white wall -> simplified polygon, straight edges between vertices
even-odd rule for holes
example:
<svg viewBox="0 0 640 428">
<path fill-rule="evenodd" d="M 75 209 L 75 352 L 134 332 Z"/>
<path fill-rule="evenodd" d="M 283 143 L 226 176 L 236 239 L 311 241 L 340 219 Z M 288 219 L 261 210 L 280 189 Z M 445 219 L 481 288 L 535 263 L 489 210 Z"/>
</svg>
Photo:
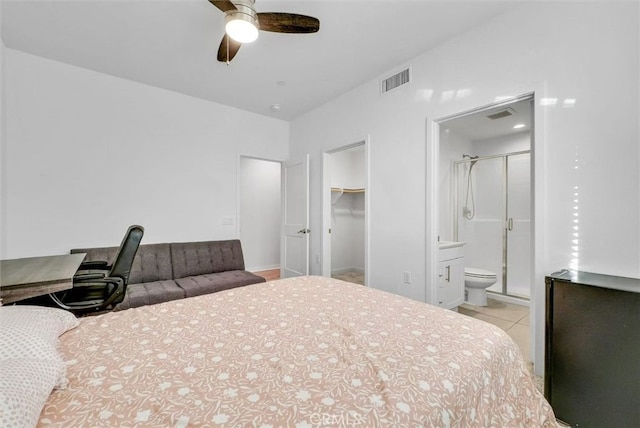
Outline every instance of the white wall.
<svg viewBox="0 0 640 428">
<path fill-rule="evenodd" d="M 272 161 L 244 157 L 240 157 L 240 233 L 246 270 L 256 271 L 279 268 L 280 264 L 281 205 L 281 163 Z"/>
<path fill-rule="evenodd" d="M 366 179 L 365 170 L 366 166 L 363 146 L 357 146 L 359 147 L 338 151 L 330 154 L 330 164 L 331 186 L 337 188 L 358 189 L 365 188 L 365 183 Z"/>
<path fill-rule="evenodd" d="M 67 253 L 71 247 L 118 245 L 128 224 L 138 223 L 145 227 L 144 243 L 236 238 L 237 216 L 237 168 L 239 154 L 281 160 L 288 158 L 288 123 L 171 92 L 52 61 L 6 48 L 5 62 L 7 138 L 4 147 L 3 168 L 7 183 L 1 198 L 7 215 L 3 220 L 3 258 Z M 233 217 L 233 225 L 223 225 L 223 217 Z"/>
<path fill-rule="evenodd" d="M 363 135 L 370 135 L 371 184 L 369 189 L 371 228 L 369 285 L 424 301 L 428 298 L 427 273 L 431 278 L 433 253 L 436 233 L 431 233 L 428 251 L 425 242 L 427 226 L 437 230 L 437 186 L 436 137 L 434 120 L 491 103 L 500 98 L 536 91 L 536 212 L 537 216 L 535 289 L 533 315 L 536 371 L 543 367 L 544 296 L 543 275 L 568 266 L 578 252 L 580 270 L 640 278 L 640 193 L 639 129 L 639 7 L 637 2 L 558 2 L 524 5 L 410 61 L 413 82 L 381 97 L 376 79 L 291 122 L 291 155 L 311 153 L 311 230 L 320 228 L 321 153 L 337 141 L 354 141 Z M 573 248 L 574 193 L 579 192 L 580 236 L 577 252 Z M 311 235 L 311 254 L 320 254 L 320 239 Z M 402 285 L 402 271 L 412 271 L 413 284 Z M 436 189 L 426 189 L 425 174 Z"/>
</svg>

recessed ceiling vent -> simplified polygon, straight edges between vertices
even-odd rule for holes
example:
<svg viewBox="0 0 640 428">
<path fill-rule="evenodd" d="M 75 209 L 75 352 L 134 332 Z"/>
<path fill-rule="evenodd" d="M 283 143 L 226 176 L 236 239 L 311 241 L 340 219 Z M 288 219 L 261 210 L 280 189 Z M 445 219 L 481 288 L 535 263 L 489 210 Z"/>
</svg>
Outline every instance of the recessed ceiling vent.
<svg viewBox="0 0 640 428">
<path fill-rule="evenodd" d="M 487 115 L 486 117 L 492 120 L 500 119 L 506 117 L 513 115 L 516 112 L 512 109 L 510 108 L 505 108 L 505 109 L 498 111 L 498 112 Z"/>
<path fill-rule="evenodd" d="M 410 82 L 410 68 L 407 68 L 381 81 L 381 93 L 383 94 L 388 92 Z"/>
</svg>

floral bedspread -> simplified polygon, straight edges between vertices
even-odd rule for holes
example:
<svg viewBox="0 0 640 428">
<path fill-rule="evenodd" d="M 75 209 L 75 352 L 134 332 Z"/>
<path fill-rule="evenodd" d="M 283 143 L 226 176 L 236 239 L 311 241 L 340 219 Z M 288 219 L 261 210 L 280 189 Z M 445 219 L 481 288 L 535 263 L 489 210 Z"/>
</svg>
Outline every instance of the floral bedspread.
<svg viewBox="0 0 640 428">
<path fill-rule="evenodd" d="M 262 283 L 206 295 L 81 319 L 81 325 L 61 336 L 60 350 L 68 364 L 69 388 L 53 391 L 41 414 L 39 426 L 75 427 L 116 426 L 183 427 L 318 427 L 322 426 L 465 427 L 529 427 L 556 426 L 553 412 L 531 380 L 517 345 L 500 329 L 482 321 L 374 289 L 323 277 L 301 277 Z"/>
</svg>

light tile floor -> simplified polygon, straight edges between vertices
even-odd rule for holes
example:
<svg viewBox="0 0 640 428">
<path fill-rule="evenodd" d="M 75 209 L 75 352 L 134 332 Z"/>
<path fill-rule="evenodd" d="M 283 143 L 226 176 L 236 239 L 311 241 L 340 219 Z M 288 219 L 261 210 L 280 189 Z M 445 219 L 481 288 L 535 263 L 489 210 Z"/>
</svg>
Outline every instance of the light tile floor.
<svg viewBox="0 0 640 428">
<path fill-rule="evenodd" d="M 475 306 L 465 303 L 458 307 L 458 312 L 493 324 L 505 331 L 515 342 L 519 347 L 526 361 L 531 361 L 530 332 L 530 327 L 529 308 L 527 307 L 503 302 L 488 298 L 488 306 L 484 307 Z"/>
</svg>

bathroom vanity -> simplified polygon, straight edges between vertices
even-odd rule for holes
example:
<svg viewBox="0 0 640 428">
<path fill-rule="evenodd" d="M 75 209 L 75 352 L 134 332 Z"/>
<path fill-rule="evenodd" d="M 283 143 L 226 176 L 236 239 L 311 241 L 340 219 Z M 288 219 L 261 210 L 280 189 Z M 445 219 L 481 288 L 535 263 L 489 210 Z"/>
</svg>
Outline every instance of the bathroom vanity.
<svg viewBox="0 0 640 428">
<path fill-rule="evenodd" d="M 448 309 L 453 309 L 460 305 L 464 302 L 464 294 L 465 290 L 464 281 L 464 242 L 440 241 L 439 246 L 438 281 L 437 302 L 438 306 Z"/>
</svg>

